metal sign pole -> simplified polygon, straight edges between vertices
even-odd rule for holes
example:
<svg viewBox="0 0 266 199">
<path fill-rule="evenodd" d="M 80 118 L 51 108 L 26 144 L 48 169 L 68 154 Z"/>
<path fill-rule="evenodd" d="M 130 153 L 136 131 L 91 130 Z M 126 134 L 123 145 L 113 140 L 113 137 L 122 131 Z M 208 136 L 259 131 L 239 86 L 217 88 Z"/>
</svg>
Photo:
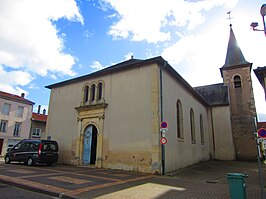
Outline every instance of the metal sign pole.
<svg viewBox="0 0 266 199">
<path fill-rule="evenodd" d="M 260 148 L 259 139 L 257 135 L 257 120 L 255 116 L 254 119 L 254 124 L 255 134 L 254 132 L 256 142 L 257 150 L 257 158 L 259 170 L 260 185 L 261 189 L 261 199 L 264 199 L 264 194 L 263 187 L 264 189 L 263 180 L 263 176 L 261 167 L 261 163 L 260 156 L 261 156 L 260 152 Z"/>
</svg>

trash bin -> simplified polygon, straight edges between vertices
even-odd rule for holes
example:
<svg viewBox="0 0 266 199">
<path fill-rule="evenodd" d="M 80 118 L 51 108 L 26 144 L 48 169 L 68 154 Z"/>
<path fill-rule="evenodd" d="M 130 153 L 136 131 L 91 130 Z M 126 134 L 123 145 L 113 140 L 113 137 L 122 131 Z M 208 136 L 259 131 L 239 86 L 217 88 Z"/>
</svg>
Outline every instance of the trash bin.
<svg viewBox="0 0 266 199">
<path fill-rule="evenodd" d="M 246 177 L 247 179 L 248 175 L 240 173 L 228 173 L 227 175 L 227 179 L 229 184 L 230 198 L 233 199 L 246 199 L 246 184 L 245 179 Z"/>
</svg>

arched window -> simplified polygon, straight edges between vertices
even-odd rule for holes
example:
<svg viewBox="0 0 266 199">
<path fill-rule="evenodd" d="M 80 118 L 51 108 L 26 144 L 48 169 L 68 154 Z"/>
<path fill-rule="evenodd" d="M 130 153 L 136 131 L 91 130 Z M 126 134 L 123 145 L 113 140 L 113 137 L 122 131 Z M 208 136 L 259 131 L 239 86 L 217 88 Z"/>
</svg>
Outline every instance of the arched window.
<svg viewBox="0 0 266 199">
<path fill-rule="evenodd" d="M 86 85 L 84 89 L 84 102 L 88 102 L 89 98 L 88 97 L 89 91 L 89 87 Z"/>
<path fill-rule="evenodd" d="M 101 100 L 102 99 L 103 85 L 101 82 L 99 84 L 98 82 L 97 89 L 98 95 L 97 93 L 98 100 Z"/>
<path fill-rule="evenodd" d="M 200 130 L 201 140 L 201 144 L 204 144 L 204 131 L 203 122 L 203 118 L 201 114 L 200 117 Z"/>
<path fill-rule="evenodd" d="M 177 137 L 182 139 L 184 138 L 183 133 L 183 116 L 182 105 L 180 100 L 178 100 L 176 104 L 176 116 L 177 132 Z"/>
<path fill-rule="evenodd" d="M 191 140 L 194 145 L 196 143 L 195 128 L 195 126 L 194 113 L 193 109 L 190 109 L 190 119 L 191 133 Z"/>
<path fill-rule="evenodd" d="M 237 76 L 234 76 L 234 87 L 237 88 L 238 88 L 242 87 L 241 78 L 239 75 L 235 75 Z"/>
<path fill-rule="evenodd" d="M 93 101 L 95 100 L 95 92 L 96 88 L 95 90 L 95 84 L 92 84 L 90 90 L 90 96 L 91 96 L 90 100 Z"/>
</svg>

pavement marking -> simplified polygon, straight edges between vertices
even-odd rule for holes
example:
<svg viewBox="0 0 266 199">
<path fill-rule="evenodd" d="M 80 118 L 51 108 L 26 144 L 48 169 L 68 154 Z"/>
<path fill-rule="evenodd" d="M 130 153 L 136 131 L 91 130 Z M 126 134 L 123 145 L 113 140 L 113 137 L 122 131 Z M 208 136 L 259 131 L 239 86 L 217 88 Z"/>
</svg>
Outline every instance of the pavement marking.
<svg viewBox="0 0 266 199">
<path fill-rule="evenodd" d="M 144 176 L 130 179 L 126 180 L 122 180 L 114 182 L 107 183 L 93 186 L 90 186 L 74 190 L 66 192 L 65 191 L 66 195 L 73 196 L 77 196 L 79 194 L 97 189 L 104 188 L 116 185 L 123 184 L 130 182 L 142 180 L 151 178 L 154 176 L 148 175 L 146 176 Z"/>
<path fill-rule="evenodd" d="M 141 185 L 140 185 L 126 189 L 115 192 L 97 197 L 95 198 L 100 199 L 106 199 L 104 198 L 113 199 L 124 198 L 131 199 L 140 198 L 145 199 L 156 198 L 160 198 L 160 196 L 163 196 L 170 192 L 181 192 L 186 190 L 185 188 L 181 187 L 177 187 L 152 183 L 146 183 Z"/>
<path fill-rule="evenodd" d="M 122 177 L 129 177 L 130 175 L 129 174 L 117 173 L 103 172 L 97 172 L 97 174 L 104 174 L 113 176 Z"/>
<path fill-rule="evenodd" d="M 55 177 L 50 177 L 47 179 L 58 180 L 56 181 L 66 182 L 74 184 L 84 184 L 89 182 L 93 182 L 88 180 L 83 180 L 75 178 L 64 176 L 53 176 Z"/>
<path fill-rule="evenodd" d="M 42 177 L 45 177 L 58 175 L 58 173 L 51 173 L 47 174 L 48 173 L 44 174 L 36 174 L 32 175 L 20 176 L 16 178 L 22 178 L 20 179 L 27 178 Z"/>
<path fill-rule="evenodd" d="M 0 173 L 0 176 L 1 180 L 8 181 L 6 182 L 11 182 L 15 184 L 30 186 L 30 187 L 35 188 L 42 190 L 44 190 L 50 192 L 59 193 L 63 193 L 68 191 L 68 189 L 61 188 L 50 185 L 39 183 L 37 182 L 33 182 L 29 180 L 23 179 L 21 179 L 14 177 L 2 175 Z"/>
<path fill-rule="evenodd" d="M 16 169 L 14 170 L 8 170 L 6 171 L 15 173 L 24 174 L 29 174 L 32 173 L 30 174 L 35 173 L 37 172 L 23 169 Z"/>
</svg>

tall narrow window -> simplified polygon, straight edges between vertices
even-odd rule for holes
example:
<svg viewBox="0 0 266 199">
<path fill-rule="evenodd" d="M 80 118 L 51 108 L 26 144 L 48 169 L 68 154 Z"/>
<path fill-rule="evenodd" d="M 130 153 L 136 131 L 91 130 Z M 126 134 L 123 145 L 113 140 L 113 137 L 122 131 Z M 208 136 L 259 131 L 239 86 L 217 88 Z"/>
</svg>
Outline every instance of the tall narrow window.
<svg viewBox="0 0 266 199">
<path fill-rule="evenodd" d="M 176 116 L 177 132 L 177 137 L 182 139 L 184 138 L 183 133 L 183 116 L 182 105 L 180 100 L 178 100 L 176 104 Z"/>
<path fill-rule="evenodd" d="M 202 115 L 200 115 L 200 132 L 201 140 L 201 144 L 204 144 L 204 132 L 203 119 Z"/>
<path fill-rule="evenodd" d="M 0 125 L 0 132 L 6 132 L 7 128 L 8 121 L 6 120 L 1 120 Z"/>
<path fill-rule="evenodd" d="M 191 133 L 191 140 L 194 145 L 196 143 L 195 128 L 194 112 L 192 108 L 190 111 L 190 119 Z"/>
<path fill-rule="evenodd" d="M 242 87 L 241 78 L 239 75 L 235 75 L 237 76 L 234 76 L 234 87 L 237 88 L 238 88 Z"/>
<path fill-rule="evenodd" d="M 15 124 L 14 133 L 13 131 L 13 136 L 18 137 L 19 137 L 19 136 L 21 129 L 21 123 L 20 122 L 16 122 Z"/>
<path fill-rule="evenodd" d="M 84 102 L 88 102 L 89 98 L 88 97 L 89 91 L 89 87 L 87 86 L 85 86 L 84 91 Z"/>
<path fill-rule="evenodd" d="M 39 128 L 34 128 L 32 133 L 32 137 L 37 138 L 41 137 L 41 129 Z"/>
<path fill-rule="evenodd" d="M 90 89 L 90 93 L 91 99 L 89 100 L 94 101 L 95 99 L 95 84 L 92 84 Z"/>
<path fill-rule="evenodd" d="M 16 116 L 19 117 L 23 117 L 23 115 L 24 107 L 20 106 L 18 106 L 18 108 L 16 112 Z"/>
<path fill-rule="evenodd" d="M 99 82 L 97 86 L 98 96 L 98 100 L 101 100 L 102 98 L 102 91 L 103 89 L 102 88 L 103 86 L 101 82 L 100 83 Z"/>
<path fill-rule="evenodd" d="M 10 111 L 11 105 L 7 103 L 4 103 L 2 110 L 2 114 L 7 115 L 9 115 Z"/>
</svg>

